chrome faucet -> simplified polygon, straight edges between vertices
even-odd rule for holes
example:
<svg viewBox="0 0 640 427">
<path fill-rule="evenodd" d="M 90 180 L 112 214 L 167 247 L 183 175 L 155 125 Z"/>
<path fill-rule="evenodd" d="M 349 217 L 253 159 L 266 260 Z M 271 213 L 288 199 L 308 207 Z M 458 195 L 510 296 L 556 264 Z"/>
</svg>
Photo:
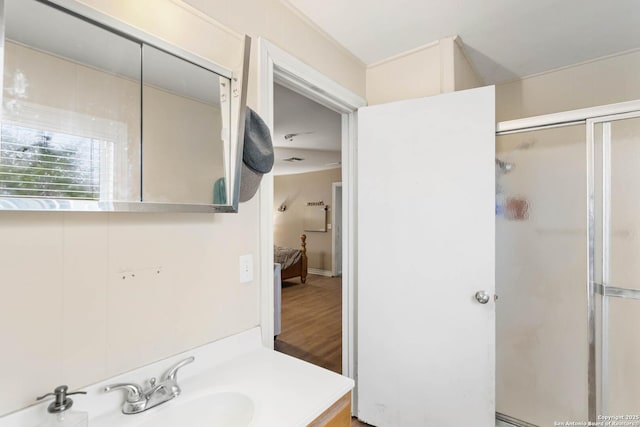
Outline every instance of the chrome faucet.
<svg viewBox="0 0 640 427">
<path fill-rule="evenodd" d="M 109 385 L 104 388 L 105 393 L 115 390 L 126 390 L 127 394 L 123 403 L 122 410 L 123 414 L 137 414 L 159 405 L 178 396 L 182 392 L 177 383 L 177 373 L 179 369 L 195 360 L 196 359 L 192 356 L 179 362 L 168 370 L 161 378 L 160 382 L 157 382 L 156 378 L 151 378 L 148 382 L 149 386 L 146 390 L 140 385 L 133 383 L 121 383 Z"/>
</svg>

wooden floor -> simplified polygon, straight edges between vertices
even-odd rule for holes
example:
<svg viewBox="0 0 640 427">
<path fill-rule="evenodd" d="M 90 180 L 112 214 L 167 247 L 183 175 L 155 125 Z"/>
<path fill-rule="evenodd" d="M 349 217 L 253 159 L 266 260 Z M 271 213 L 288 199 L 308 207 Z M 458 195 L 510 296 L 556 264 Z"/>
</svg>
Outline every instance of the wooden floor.
<svg viewBox="0 0 640 427">
<path fill-rule="evenodd" d="M 332 278 L 314 275 L 309 275 L 305 284 L 301 283 L 299 278 L 293 279 L 283 282 L 282 291 L 282 331 L 275 341 L 275 349 L 281 352 L 336 372 L 341 374 L 342 350 L 341 278 Z"/>
<path fill-rule="evenodd" d="M 281 352 L 336 372 L 341 374 L 342 348 L 342 312 L 341 307 L 342 295 L 341 278 L 331 278 L 314 275 L 309 275 L 305 284 L 300 283 L 299 278 L 283 282 L 282 293 L 282 331 L 275 341 L 275 349 Z M 360 422 L 354 418 L 350 427 L 367 427 L 370 425 Z"/>
</svg>

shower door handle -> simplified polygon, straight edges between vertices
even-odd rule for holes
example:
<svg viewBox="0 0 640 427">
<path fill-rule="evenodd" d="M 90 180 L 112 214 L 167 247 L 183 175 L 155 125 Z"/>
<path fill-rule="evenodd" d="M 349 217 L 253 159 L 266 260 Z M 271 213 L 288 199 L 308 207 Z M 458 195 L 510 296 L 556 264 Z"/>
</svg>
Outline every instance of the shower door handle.
<svg viewBox="0 0 640 427">
<path fill-rule="evenodd" d="M 475 295 L 475 299 L 481 304 L 487 304 L 491 298 L 489 294 L 487 292 L 483 291 L 477 291 Z"/>
</svg>

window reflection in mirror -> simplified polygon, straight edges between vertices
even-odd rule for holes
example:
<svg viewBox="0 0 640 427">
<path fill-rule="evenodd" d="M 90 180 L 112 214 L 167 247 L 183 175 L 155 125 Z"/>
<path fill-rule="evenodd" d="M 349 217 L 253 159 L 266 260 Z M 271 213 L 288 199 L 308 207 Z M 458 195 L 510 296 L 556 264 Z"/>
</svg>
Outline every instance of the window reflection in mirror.
<svg viewBox="0 0 640 427">
<path fill-rule="evenodd" d="M 55 198 L 112 201 L 140 201 L 140 74 L 140 44 L 33 0 L 5 0 L 5 39 L 1 137 L 0 142 L 0 196 Z"/>
<path fill-rule="evenodd" d="M 143 45 L 143 137 L 142 142 L 143 174 L 142 185 L 144 202 L 200 204 L 226 204 L 226 184 L 223 178 L 228 167 L 228 160 L 223 153 L 228 153 L 229 129 L 221 124 L 227 123 L 230 112 L 229 91 L 230 81 L 211 71 L 148 45 Z"/>
</svg>

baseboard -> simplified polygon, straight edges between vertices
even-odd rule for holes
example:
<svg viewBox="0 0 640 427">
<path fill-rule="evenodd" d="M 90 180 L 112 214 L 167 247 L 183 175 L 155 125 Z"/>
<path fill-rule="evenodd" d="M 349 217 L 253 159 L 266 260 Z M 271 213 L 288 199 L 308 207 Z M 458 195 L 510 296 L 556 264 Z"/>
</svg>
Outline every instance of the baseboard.
<svg viewBox="0 0 640 427">
<path fill-rule="evenodd" d="M 319 269 L 312 268 L 308 268 L 307 271 L 310 274 L 319 275 L 328 277 L 332 277 L 333 275 L 331 271 Z"/>
</svg>

